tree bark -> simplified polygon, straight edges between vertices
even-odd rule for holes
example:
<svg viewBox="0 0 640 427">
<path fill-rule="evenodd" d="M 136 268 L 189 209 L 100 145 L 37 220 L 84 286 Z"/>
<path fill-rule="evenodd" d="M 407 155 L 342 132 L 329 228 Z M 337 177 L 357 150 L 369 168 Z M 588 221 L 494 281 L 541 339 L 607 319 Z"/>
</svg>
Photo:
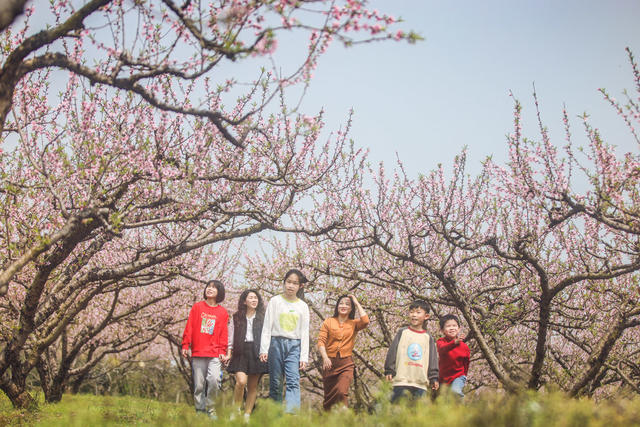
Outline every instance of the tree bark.
<svg viewBox="0 0 640 427">
<path fill-rule="evenodd" d="M 49 392 L 45 391 L 45 401 L 48 403 L 56 403 L 60 402 L 63 394 L 66 387 L 66 382 L 58 382 L 54 381 L 54 382 L 48 386 L 48 391 Z"/>
<path fill-rule="evenodd" d="M 8 28 L 15 20 L 19 16 L 24 12 L 24 7 L 26 3 L 26 0 L 3 0 L 0 4 L 0 32 L 1 32 Z"/>
<path fill-rule="evenodd" d="M 574 384 L 569 393 L 570 397 L 576 397 L 586 393 L 588 384 L 594 380 L 602 368 L 606 365 L 609 355 L 617 341 L 628 327 L 637 326 L 636 322 L 628 323 L 627 319 L 630 313 L 621 313 L 617 323 L 613 325 L 608 333 L 602 340 L 600 345 L 589 358 L 587 362 L 587 368 L 582 375 Z M 633 315 L 637 315 L 638 309 L 632 312 Z"/>
<path fill-rule="evenodd" d="M 37 401 L 26 391 L 25 382 L 23 381 L 15 381 L 2 378 L 4 379 L 0 380 L 0 388 L 7 396 L 11 402 L 14 408 L 25 409 L 32 409 L 37 407 Z"/>
</svg>

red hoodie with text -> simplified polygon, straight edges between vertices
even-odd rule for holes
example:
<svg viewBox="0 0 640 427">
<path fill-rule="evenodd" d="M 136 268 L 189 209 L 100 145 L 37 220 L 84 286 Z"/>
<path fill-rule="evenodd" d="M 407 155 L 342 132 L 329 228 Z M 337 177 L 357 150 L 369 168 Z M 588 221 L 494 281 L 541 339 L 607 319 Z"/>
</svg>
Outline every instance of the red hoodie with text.
<svg viewBox="0 0 640 427">
<path fill-rule="evenodd" d="M 205 301 L 201 301 L 193 305 L 191 309 L 183 335 L 182 345 L 182 349 L 189 349 L 191 346 L 192 357 L 218 357 L 223 354 L 226 354 L 228 341 L 228 323 L 229 315 L 225 308 L 219 305 L 213 306 L 208 305 Z"/>
</svg>

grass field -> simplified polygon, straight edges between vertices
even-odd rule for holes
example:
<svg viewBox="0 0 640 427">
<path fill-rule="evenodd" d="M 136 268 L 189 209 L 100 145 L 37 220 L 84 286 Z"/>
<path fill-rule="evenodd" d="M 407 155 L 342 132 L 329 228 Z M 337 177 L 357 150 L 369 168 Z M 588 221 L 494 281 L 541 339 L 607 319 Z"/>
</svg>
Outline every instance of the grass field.
<svg viewBox="0 0 640 427">
<path fill-rule="evenodd" d="M 290 426 L 295 427 L 318 426 L 362 427 L 375 426 L 510 426 L 544 427 L 551 426 L 640 426 L 640 397 L 612 402 L 595 403 L 589 399 L 573 400 L 558 394 L 531 394 L 509 397 L 494 395 L 478 398 L 463 405 L 457 404 L 455 399 L 440 398 L 436 403 L 422 402 L 412 406 L 392 405 L 382 398 L 375 413 L 359 413 L 349 410 L 338 410 L 328 414 L 307 408 L 297 415 L 284 415 L 280 407 L 262 399 L 251 418 L 250 426 Z M 245 425 L 241 418 L 230 421 L 229 396 L 223 396 L 218 403 L 218 419 L 215 423 L 205 416 L 195 414 L 193 408 L 186 404 L 177 404 L 126 396 L 65 395 L 59 404 L 41 404 L 37 412 L 15 411 L 5 396 L 0 393 L 0 426 L 119 426 L 142 425 L 177 426 Z"/>
</svg>

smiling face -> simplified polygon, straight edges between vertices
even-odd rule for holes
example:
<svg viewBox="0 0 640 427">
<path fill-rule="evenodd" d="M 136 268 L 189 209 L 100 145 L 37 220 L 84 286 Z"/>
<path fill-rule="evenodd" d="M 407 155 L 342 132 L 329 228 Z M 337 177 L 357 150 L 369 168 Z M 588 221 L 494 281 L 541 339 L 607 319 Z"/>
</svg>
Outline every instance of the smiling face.
<svg viewBox="0 0 640 427">
<path fill-rule="evenodd" d="M 348 297 L 345 297 L 341 298 L 338 304 L 338 314 L 342 316 L 347 316 L 349 315 L 351 311 L 353 306 L 352 305 L 351 299 Z"/>
<path fill-rule="evenodd" d="M 411 328 L 419 330 L 423 329 L 423 325 L 425 321 L 429 318 L 429 314 L 422 308 L 418 307 L 419 308 L 414 308 L 410 309 L 409 316 L 409 321 Z"/>
<path fill-rule="evenodd" d="M 459 326 L 457 321 L 453 319 L 448 319 L 444 324 L 442 331 L 445 337 L 451 340 L 455 339 L 458 335 L 459 330 Z"/>
<path fill-rule="evenodd" d="M 296 273 L 292 273 L 285 279 L 284 284 L 284 295 L 287 299 L 292 300 L 296 298 L 296 294 L 300 288 L 301 284 L 300 279 Z"/>
<path fill-rule="evenodd" d="M 218 292 L 217 287 L 213 284 L 209 284 L 205 289 L 205 298 L 208 300 L 212 299 L 215 300 L 217 296 Z"/>
<path fill-rule="evenodd" d="M 253 309 L 254 311 L 257 307 L 259 303 L 259 299 L 257 295 L 253 292 L 249 292 L 246 297 L 245 304 L 246 305 L 248 309 Z"/>
</svg>

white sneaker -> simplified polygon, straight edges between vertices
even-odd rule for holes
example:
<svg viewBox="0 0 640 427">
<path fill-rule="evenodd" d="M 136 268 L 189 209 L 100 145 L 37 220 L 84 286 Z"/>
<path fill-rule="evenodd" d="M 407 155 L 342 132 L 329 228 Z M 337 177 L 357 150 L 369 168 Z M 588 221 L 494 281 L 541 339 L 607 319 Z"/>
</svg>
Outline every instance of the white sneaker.
<svg viewBox="0 0 640 427">
<path fill-rule="evenodd" d="M 250 414 L 246 413 L 244 415 L 244 422 L 247 423 L 250 421 Z"/>
</svg>

